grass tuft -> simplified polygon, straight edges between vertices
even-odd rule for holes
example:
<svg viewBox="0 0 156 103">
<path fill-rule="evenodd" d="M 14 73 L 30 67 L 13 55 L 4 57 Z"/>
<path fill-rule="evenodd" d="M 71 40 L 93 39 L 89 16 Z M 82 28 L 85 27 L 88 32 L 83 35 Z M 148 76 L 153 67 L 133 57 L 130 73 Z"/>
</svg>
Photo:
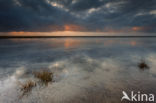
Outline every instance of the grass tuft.
<svg viewBox="0 0 156 103">
<path fill-rule="evenodd" d="M 149 67 L 145 61 L 141 61 L 138 65 L 138 67 L 142 70 L 149 69 Z"/>
<path fill-rule="evenodd" d="M 52 82 L 53 78 L 53 73 L 47 70 L 41 70 L 43 71 L 36 72 L 35 71 L 34 76 L 40 80 L 42 84 L 48 85 L 49 82 Z"/>
<path fill-rule="evenodd" d="M 23 95 L 28 95 L 29 92 L 31 92 L 32 88 L 36 86 L 36 83 L 31 80 L 30 80 L 26 81 L 26 83 L 22 84 L 21 83 L 21 88 L 20 89 L 22 92 L 22 96 L 21 97 L 25 96 Z"/>
</svg>

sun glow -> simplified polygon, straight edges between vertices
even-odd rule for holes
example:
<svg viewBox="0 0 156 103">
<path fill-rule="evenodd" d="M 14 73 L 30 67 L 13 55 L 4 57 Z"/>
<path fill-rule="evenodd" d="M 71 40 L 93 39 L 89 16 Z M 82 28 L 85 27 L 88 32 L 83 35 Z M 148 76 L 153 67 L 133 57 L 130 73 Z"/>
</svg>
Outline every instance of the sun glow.
<svg viewBox="0 0 156 103">
<path fill-rule="evenodd" d="M 83 27 L 78 25 L 70 24 L 68 25 L 64 25 L 64 31 L 84 31 L 86 29 Z"/>
</svg>

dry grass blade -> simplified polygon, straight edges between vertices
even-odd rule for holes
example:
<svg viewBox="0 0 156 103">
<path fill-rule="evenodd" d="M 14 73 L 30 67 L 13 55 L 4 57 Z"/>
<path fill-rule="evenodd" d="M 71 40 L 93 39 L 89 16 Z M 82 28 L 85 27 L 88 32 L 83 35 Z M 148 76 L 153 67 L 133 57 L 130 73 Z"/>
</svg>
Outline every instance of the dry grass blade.
<svg viewBox="0 0 156 103">
<path fill-rule="evenodd" d="M 43 70 L 43 71 L 36 72 L 35 71 L 34 76 L 40 80 L 43 84 L 48 85 L 49 82 L 52 82 L 53 78 L 53 73 L 47 70 Z"/>
<path fill-rule="evenodd" d="M 25 82 L 27 83 L 21 84 L 21 89 L 20 89 L 22 92 L 22 96 L 21 97 L 23 97 L 23 96 L 29 94 L 27 93 L 31 92 L 32 88 L 36 86 L 36 83 L 30 80 L 28 81 Z"/>
<path fill-rule="evenodd" d="M 149 69 L 149 67 L 145 61 L 141 61 L 138 65 L 138 66 L 141 70 L 148 69 Z"/>
</svg>

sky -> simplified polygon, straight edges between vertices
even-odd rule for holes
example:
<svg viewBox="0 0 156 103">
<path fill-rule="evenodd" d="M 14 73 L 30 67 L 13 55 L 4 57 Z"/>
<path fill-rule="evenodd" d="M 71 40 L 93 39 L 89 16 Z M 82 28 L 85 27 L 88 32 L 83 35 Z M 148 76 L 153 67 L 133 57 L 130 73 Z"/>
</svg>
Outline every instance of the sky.
<svg viewBox="0 0 156 103">
<path fill-rule="evenodd" d="M 156 28 L 156 0 L 0 0 L 0 35 L 33 35 L 80 35 L 109 35 L 120 34 L 127 35 L 124 33 L 136 35 L 137 34 L 141 35 L 145 34 L 150 35 L 150 34 L 155 35 L 156 31 L 155 26 Z"/>
</svg>

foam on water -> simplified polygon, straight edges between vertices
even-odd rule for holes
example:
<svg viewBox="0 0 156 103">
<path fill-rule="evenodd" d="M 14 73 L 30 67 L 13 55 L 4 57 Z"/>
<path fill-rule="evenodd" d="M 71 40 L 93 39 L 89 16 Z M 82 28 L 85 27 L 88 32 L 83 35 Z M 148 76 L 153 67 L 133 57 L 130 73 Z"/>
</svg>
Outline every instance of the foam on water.
<svg viewBox="0 0 156 103">
<path fill-rule="evenodd" d="M 130 88 L 138 88 L 138 85 L 135 85 L 135 81 L 136 82 L 146 81 L 139 84 L 144 86 L 144 88 L 148 89 L 148 86 L 143 84 L 147 84 L 154 83 L 156 79 L 155 77 L 150 75 L 156 75 L 155 69 L 156 59 L 155 54 L 146 55 L 146 60 L 150 66 L 150 70 L 144 72 L 144 73 L 140 72 L 134 62 L 132 62 L 140 58 L 133 55 L 128 57 L 128 62 L 124 61 L 124 57 L 105 58 L 101 59 L 94 58 L 84 55 L 78 55 L 70 57 L 66 59 L 62 59 L 51 63 L 46 67 L 54 73 L 54 81 L 56 82 L 51 83 L 47 86 L 37 86 L 30 92 L 28 96 L 24 96 L 23 98 L 19 98 L 21 94 L 19 90 L 20 86 L 19 82 L 23 82 L 29 79 L 36 79 L 31 75 L 26 74 L 27 67 L 21 67 L 16 69 L 14 73 L 8 77 L 6 77 L 0 80 L 0 103 L 82 103 L 99 102 L 103 103 L 108 102 L 108 103 L 113 102 L 120 102 L 120 96 L 122 95 L 117 94 L 122 92 L 120 91 L 129 89 L 128 86 L 133 86 Z"/>
</svg>

